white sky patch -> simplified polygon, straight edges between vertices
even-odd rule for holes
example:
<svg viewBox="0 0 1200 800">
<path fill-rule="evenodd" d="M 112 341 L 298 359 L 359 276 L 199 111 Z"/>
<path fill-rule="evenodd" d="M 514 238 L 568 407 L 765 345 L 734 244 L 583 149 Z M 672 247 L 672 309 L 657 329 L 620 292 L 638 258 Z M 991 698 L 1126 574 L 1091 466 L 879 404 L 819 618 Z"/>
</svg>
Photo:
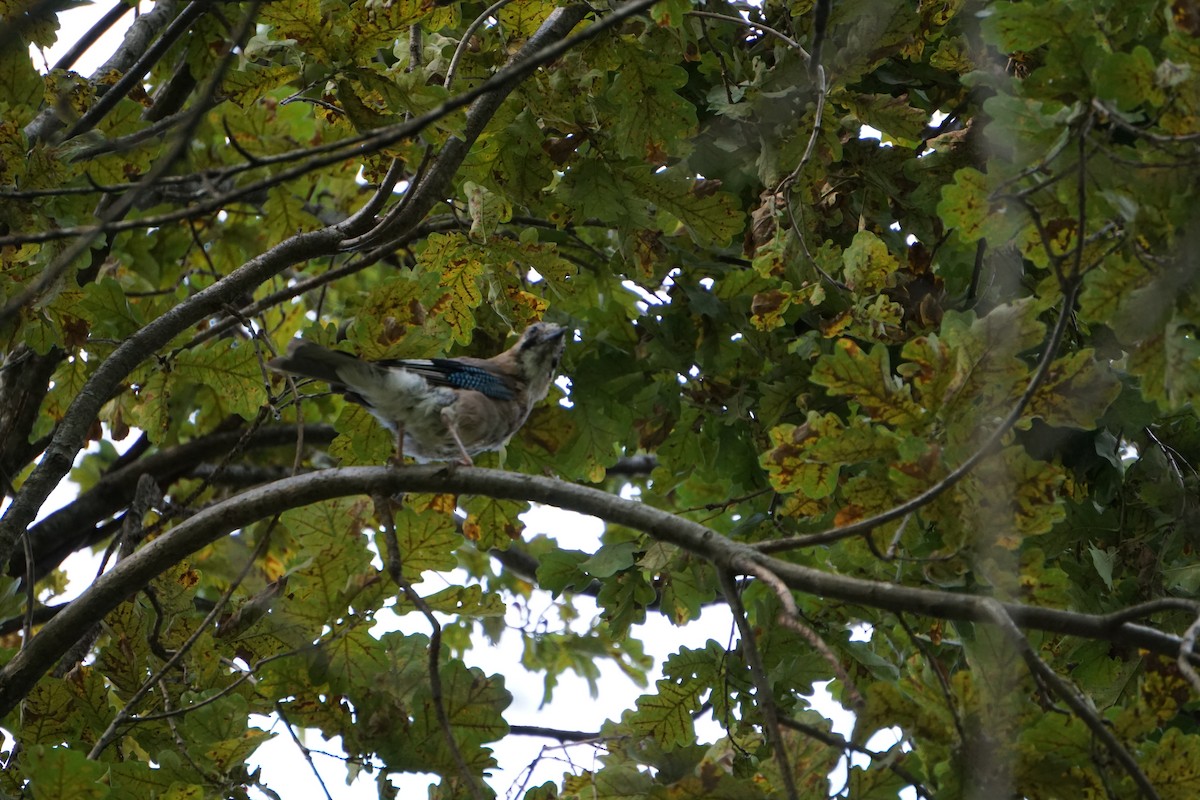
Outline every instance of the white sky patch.
<svg viewBox="0 0 1200 800">
<path fill-rule="evenodd" d="M 111 4 L 95 3 L 57 12 L 60 25 L 57 41 L 43 51 L 31 45 L 30 50 L 35 67 L 42 70 L 50 68 L 94 25 L 110 10 Z M 136 13 L 131 9 L 76 60 L 71 70 L 88 77 L 107 61 L 123 41 L 125 31 Z M 146 13 L 153 7 L 153 3 L 143 1 L 139 7 L 139 13 Z"/>
<path fill-rule="evenodd" d="M 881 147 L 893 147 L 892 143 L 883 141 L 882 138 L 883 135 L 881 131 L 865 124 L 860 127 L 859 139 L 871 139 L 878 140 Z"/>
</svg>

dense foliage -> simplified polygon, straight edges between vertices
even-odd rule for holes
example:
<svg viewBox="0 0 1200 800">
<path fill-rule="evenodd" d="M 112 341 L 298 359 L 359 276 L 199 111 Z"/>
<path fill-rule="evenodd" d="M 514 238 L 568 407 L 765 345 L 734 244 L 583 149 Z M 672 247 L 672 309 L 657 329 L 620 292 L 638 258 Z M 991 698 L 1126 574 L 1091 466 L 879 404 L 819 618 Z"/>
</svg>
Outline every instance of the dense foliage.
<svg viewBox="0 0 1200 800">
<path fill-rule="evenodd" d="M 636 706 L 593 732 L 599 758 L 524 797 L 825 798 L 837 759 L 858 751 L 846 797 L 1200 797 L 1197 656 L 1200 308 L 1195 261 L 1200 155 L 1200 6 L 1193 0 L 768 0 L 761 8 L 715 0 L 576 5 L 370 0 L 157 3 L 136 18 L 110 62 L 89 77 L 36 55 L 57 37 L 53 3 L 0 2 L 0 476 L 10 500 L 0 525 L 1 725 L 11 736 L 0 794 L 46 798 L 243 797 L 262 781 L 243 764 L 264 739 L 249 715 L 279 713 L 288 725 L 340 736 L 350 763 L 375 774 L 384 797 L 396 772 L 438 772 L 431 798 L 489 798 L 490 744 L 513 734 L 504 676 L 463 665 L 463 650 L 502 632 L 506 603 L 547 589 L 570 618 L 573 596 L 594 594 L 603 614 L 587 632 L 527 629 L 525 666 L 554 677 L 611 658 L 636 677 L 648 666 L 630 626 L 654 614 L 688 626 L 712 603 L 730 604 L 739 641 L 678 652 Z M 492 354 L 541 317 L 573 329 L 560 384 L 508 447 L 471 468 L 385 467 L 392 440 L 362 409 L 314 385 L 295 388 L 262 366 L 295 335 L 371 357 Z M 522 531 L 530 500 L 598 515 L 608 523 L 598 552 L 576 552 Z M 107 552 L 108 572 L 76 601 L 58 603 L 64 557 L 90 547 Z M 856 735 L 843 741 L 804 697 L 829 678 L 834 695 L 857 715 Z M 382 608 L 416 617 L 429 633 L 369 635 Z M 435 594 L 413 589 L 423 575 L 459 568 L 467 581 Z M 74 501 L 34 522 L 51 490 L 73 479 Z M 699 745 L 693 719 L 711 714 L 728 738 Z M 860 758 L 872 732 L 900 729 L 895 747 Z"/>
</svg>

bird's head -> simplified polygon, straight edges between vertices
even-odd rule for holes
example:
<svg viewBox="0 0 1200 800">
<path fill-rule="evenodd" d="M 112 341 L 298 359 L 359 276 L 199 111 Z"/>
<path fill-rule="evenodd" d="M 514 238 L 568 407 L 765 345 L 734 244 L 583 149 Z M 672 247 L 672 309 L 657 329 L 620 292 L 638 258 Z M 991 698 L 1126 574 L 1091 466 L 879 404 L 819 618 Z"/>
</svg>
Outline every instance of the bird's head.
<svg viewBox="0 0 1200 800">
<path fill-rule="evenodd" d="M 565 336 L 567 329 L 551 323 L 537 322 L 527 328 L 512 349 L 521 375 L 526 381 L 532 396 L 538 400 L 544 398 L 557 370 L 565 344 Z"/>
</svg>

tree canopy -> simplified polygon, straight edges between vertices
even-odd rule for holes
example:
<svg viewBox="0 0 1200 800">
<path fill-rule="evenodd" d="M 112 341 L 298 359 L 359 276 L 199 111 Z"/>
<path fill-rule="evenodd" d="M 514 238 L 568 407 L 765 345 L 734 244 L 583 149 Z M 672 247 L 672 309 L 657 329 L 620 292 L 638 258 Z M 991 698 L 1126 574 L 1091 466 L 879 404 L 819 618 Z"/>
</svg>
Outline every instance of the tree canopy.
<svg viewBox="0 0 1200 800">
<path fill-rule="evenodd" d="M 526 666 L 547 680 L 609 660 L 637 678 L 648 666 L 632 626 L 650 616 L 695 625 L 706 605 L 728 604 L 737 640 L 677 652 L 635 706 L 591 733 L 592 765 L 525 792 L 524 798 L 1019 797 L 1200 797 L 1199 630 L 1200 295 L 1195 261 L 1200 159 L 1200 6 L 1193 0 L 803 0 L 582 3 L 382 0 L 159 1 L 135 16 L 112 58 L 90 76 L 71 69 L 93 35 L 135 12 L 121 2 L 56 65 L 38 55 L 59 36 L 55 1 L 0 4 L 0 473 L 8 503 L 0 523 L 0 726 L 11 735 L 0 796 L 51 798 L 223 798 L 275 791 L 244 764 L 268 735 L 248 723 L 255 713 L 341 738 L 350 770 L 375 774 L 382 798 L 399 772 L 437 772 L 429 797 L 486 799 L 495 741 L 536 732 L 511 714 L 505 676 L 463 664 L 463 652 L 490 637 L 524 636 Z M 506 448 L 467 467 L 387 465 L 392 439 L 362 408 L 316 385 L 297 387 L 263 365 L 295 336 L 372 358 L 492 355 L 538 318 L 570 328 L 562 379 Z M 602 613 L 586 631 L 505 628 L 505 607 L 535 592 L 550 592 L 567 619 L 578 595 L 594 596 Z M 583 553 L 523 530 L 531 502 L 593 514 L 606 523 L 599 550 Z M 104 553 L 108 569 L 76 600 L 60 602 L 63 558 L 88 548 Z M 837 736 L 806 697 L 822 680 L 857 719 L 852 737 Z M 426 633 L 369 634 L 383 608 L 420 620 Z M 464 581 L 440 592 L 416 590 L 424 576 L 459 569 Z M 829 770 L 847 753 L 860 754 L 843 787 L 829 787 Z M 43 510 L 49 493 L 69 480 L 79 487 L 64 507 Z M 725 730 L 716 744 L 697 740 L 701 715 Z M 899 730 L 890 750 L 868 751 L 872 733 Z"/>
</svg>

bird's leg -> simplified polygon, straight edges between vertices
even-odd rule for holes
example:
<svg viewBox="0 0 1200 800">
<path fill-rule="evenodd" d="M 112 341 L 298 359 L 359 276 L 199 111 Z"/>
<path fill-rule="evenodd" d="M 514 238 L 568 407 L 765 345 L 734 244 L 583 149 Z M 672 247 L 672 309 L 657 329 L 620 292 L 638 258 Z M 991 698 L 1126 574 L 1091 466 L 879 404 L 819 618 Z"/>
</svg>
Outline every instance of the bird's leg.
<svg viewBox="0 0 1200 800">
<path fill-rule="evenodd" d="M 403 466 L 404 460 L 404 449 L 403 451 L 405 431 L 403 424 L 397 424 L 395 439 L 395 450 L 389 462 L 394 466 Z"/>
<path fill-rule="evenodd" d="M 467 451 L 455 426 L 454 421 L 451 416 L 447 413 L 449 409 L 443 409 L 441 415 L 444 423 L 459 449 L 462 457 L 459 462 L 465 466 L 473 466 L 473 460 Z"/>
</svg>

